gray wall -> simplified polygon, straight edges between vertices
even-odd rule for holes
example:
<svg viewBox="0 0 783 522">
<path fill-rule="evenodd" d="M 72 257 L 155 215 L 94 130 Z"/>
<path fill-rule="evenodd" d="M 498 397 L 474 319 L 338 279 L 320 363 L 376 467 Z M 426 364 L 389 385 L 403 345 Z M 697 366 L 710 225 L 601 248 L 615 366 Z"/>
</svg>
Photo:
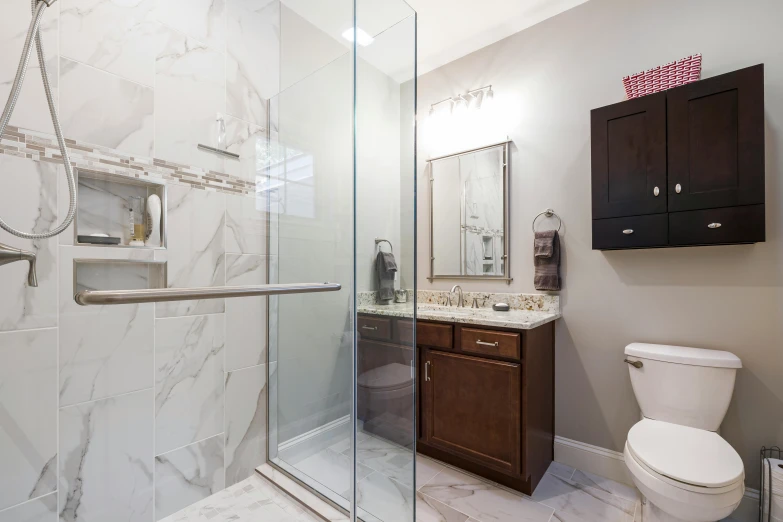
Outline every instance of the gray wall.
<svg viewBox="0 0 783 522">
<path fill-rule="evenodd" d="M 465 282 L 464 289 L 534 292 L 530 221 L 539 211 L 552 206 L 563 219 L 563 318 L 556 326 L 556 435 L 615 450 L 621 451 L 629 428 L 638 420 L 639 412 L 623 359 L 623 347 L 633 341 L 680 344 L 733 351 L 745 364 L 738 376 L 733 400 L 722 428 L 722 435 L 737 449 L 745 461 L 749 487 L 757 487 L 757 454 L 761 445 L 783 444 L 783 323 L 781 319 L 783 271 L 780 217 L 783 198 L 780 181 L 783 113 L 783 30 L 783 3 L 772 0 L 733 1 L 593 0 L 419 78 L 419 252 L 420 288 L 447 288 L 454 282 L 428 283 L 428 268 L 426 157 L 449 146 L 427 132 L 427 111 L 430 103 L 491 82 L 501 116 L 494 116 L 494 132 L 466 129 L 462 136 L 478 145 L 505 133 L 513 140 L 511 204 L 511 284 Z M 698 52 L 704 55 L 703 78 L 763 62 L 766 66 L 767 210 L 767 242 L 750 246 L 728 246 L 613 252 L 591 251 L 590 154 L 589 110 L 624 99 L 621 77 Z"/>
</svg>

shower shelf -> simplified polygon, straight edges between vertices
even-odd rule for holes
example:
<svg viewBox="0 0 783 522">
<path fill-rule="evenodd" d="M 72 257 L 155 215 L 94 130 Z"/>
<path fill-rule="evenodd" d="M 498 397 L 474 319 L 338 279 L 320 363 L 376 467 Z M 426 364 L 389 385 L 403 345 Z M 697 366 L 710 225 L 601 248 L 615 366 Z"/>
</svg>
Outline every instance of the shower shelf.
<svg viewBox="0 0 783 522">
<path fill-rule="evenodd" d="M 73 270 L 74 294 L 83 291 L 114 291 L 122 289 L 143 290 L 162 289 L 167 287 L 167 261 L 131 260 L 107 259 L 73 259 Z"/>
<path fill-rule="evenodd" d="M 134 249 L 142 249 L 165 250 L 167 245 L 166 230 L 166 184 L 161 180 L 141 179 L 81 169 L 75 172 L 78 197 L 74 230 L 74 245 L 83 246 Z M 145 214 L 147 198 L 154 193 L 161 199 L 160 246 L 132 246 L 128 244 L 130 240 L 130 228 L 128 202 L 131 197 L 141 197 L 145 204 Z M 80 241 L 79 237 L 88 235 L 103 234 L 120 239 L 120 244 L 103 244 Z"/>
</svg>

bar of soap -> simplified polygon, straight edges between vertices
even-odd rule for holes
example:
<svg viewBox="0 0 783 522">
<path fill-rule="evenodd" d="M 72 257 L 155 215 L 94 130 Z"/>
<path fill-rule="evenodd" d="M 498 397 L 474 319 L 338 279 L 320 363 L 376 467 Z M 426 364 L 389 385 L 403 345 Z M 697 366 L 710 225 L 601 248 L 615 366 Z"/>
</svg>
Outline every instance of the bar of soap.
<svg viewBox="0 0 783 522">
<path fill-rule="evenodd" d="M 493 310 L 498 311 L 508 311 L 510 310 L 510 306 L 506 303 L 497 303 L 492 306 Z"/>
</svg>

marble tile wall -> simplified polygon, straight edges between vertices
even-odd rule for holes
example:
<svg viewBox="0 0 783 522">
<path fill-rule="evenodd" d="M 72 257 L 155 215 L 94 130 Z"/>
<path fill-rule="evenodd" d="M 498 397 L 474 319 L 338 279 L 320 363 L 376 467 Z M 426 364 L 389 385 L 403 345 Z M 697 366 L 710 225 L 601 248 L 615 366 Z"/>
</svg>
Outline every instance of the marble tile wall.
<svg viewBox="0 0 783 522">
<path fill-rule="evenodd" d="M 256 196 L 258 146 L 267 140 L 267 100 L 278 91 L 279 5 L 278 0 L 61 0 L 48 9 L 42 27 L 47 61 L 73 165 L 78 168 L 136 178 L 152 178 L 167 184 L 168 249 L 154 250 L 73 245 L 73 226 L 54 239 L 25 241 L 0 231 L 0 243 L 37 251 L 39 288 L 26 286 L 26 266 L 20 263 L 0 267 L 0 460 L 0 522 L 55 522 L 156 521 L 250 476 L 266 459 L 267 376 L 266 299 L 88 307 L 78 307 L 71 298 L 76 289 L 143 288 L 151 284 L 147 263 L 166 263 L 169 287 L 265 284 L 271 259 L 267 250 L 268 202 Z M 0 172 L 14 179 L 0 194 L 1 216 L 18 229 L 49 231 L 67 212 L 68 192 L 35 58 L 17 108 L 0 144 Z M 6 99 L 30 16 L 28 3 L 13 1 L 0 9 L 0 99 Z M 197 143 L 223 147 L 241 156 L 237 162 L 197 150 Z M 76 262 L 87 259 L 108 261 L 102 270 L 75 270 Z M 82 215 L 98 223 L 102 217 Z M 117 215 L 102 218 L 117 223 Z"/>
</svg>

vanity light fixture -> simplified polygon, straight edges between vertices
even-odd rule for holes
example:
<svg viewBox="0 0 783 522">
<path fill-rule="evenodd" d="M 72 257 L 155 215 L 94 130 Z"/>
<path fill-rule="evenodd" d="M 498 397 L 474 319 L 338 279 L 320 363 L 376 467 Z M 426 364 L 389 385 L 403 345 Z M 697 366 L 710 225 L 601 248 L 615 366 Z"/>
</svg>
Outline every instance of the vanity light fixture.
<svg viewBox="0 0 783 522">
<path fill-rule="evenodd" d="M 453 116 L 460 116 L 464 114 L 469 110 L 479 110 L 490 106 L 494 97 L 494 92 L 491 85 L 471 90 L 463 95 L 461 94 L 455 97 L 450 97 L 437 102 L 431 105 L 429 113 L 431 117 L 435 115 L 437 106 L 447 102 L 451 103 L 450 111 Z"/>
</svg>

